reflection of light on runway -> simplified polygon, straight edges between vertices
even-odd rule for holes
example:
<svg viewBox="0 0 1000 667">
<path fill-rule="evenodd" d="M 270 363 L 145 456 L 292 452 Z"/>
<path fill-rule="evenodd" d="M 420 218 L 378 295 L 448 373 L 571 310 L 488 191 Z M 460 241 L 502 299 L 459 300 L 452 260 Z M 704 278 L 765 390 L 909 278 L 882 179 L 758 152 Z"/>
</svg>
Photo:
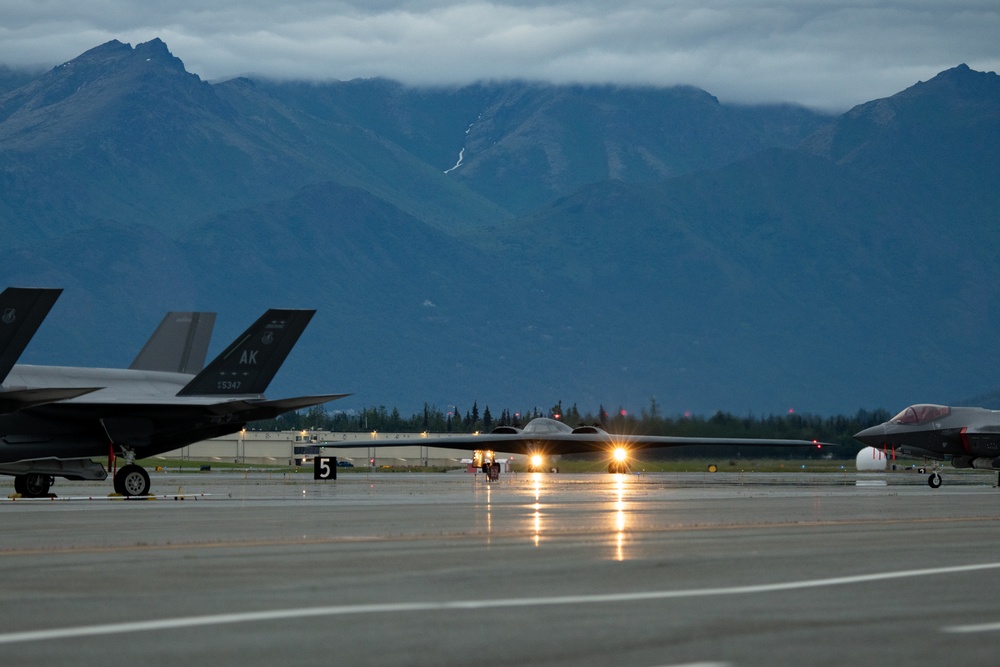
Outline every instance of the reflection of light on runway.
<svg viewBox="0 0 1000 667">
<path fill-rule="evenodd" d="M 487 528 L 487 545 L 491 543 L 492 522 L 491 509 L 491 485 L 487 484 L 486 492 L 487 492 L 486 510 Z"/>
<path fill-rule="evenodd" d="M 541 480 L 540 473 L 533 473 L 534 491 L 534 496 L 535 502 L 533 506 L 534 512 L 533 516 L 534 520 L 534 525 L 533 540 L 536 547 L 540 545 L 541 523 L 541 505 L 540 500 Z"/>
<path fill-rule="evenodd" d="M 540 504 L 536 503 L 534 506 L 534 546 L 539 546 L 540 541 L 541 523 Z"/>
<path fill-rule="evenodd" d="M 624 546 L 626 521 L 624 495 L 625 491 L 625 474 L 617 474 L 615 482 L 615 494 L 616 492 L 615 513 L 616 551 L 614 560 L 621 561 L 625 560 Z"/>
</svg>

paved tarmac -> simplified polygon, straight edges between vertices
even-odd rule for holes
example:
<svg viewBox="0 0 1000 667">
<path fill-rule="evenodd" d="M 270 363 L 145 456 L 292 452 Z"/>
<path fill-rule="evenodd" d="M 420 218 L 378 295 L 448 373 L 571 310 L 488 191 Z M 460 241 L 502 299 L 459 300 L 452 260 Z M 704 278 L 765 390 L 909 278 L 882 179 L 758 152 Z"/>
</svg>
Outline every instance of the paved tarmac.
<svg viewBox="0 0 1000 667">
<path fill-rule="evenodd" d="M 0 501 L 0 663 L 98 665 L 605 665 L 649 667 L 671 665 L 994 665 L 1000 645 L 1000 496 L 992 474 L 945 470 L 945 485 L 933 491 L 919 475 L 697 473 L 634 475 L 508 475 L 491 485 L 479 474 L 349 474 L 334 482 L 256 473 L 153 474 L 154 500 L 108 500 L 109 484 L 57 482 L 55 500 Z"/>
</svg>

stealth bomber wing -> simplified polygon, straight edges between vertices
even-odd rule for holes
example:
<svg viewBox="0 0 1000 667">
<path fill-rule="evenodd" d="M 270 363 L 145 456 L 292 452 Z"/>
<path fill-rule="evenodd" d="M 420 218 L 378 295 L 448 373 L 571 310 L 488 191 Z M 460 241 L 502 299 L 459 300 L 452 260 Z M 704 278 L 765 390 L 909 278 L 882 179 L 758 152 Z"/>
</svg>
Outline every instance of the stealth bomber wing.
<svg viewBox="0 0 1000 667">
<path fill-rule="evenodd" d="M 476 457 L 480 460 L 491 461 L 495 451 L 509 452 L 542 459 L 549 456 L 593 452 L 603 452 L 609 456 L 609 472 L 625 472 L 631 453 L 638 450 L 685 446 L 729 446 L 817 448 L 825 445 L 817 441 L 778 439 L 719 438 L 611 434 L 599 426 L 582 426 L 574 428 L 562 422 L 548 418 L 536 418 L 521 428 L 509 426 L 499 427 L 487 434 L 475 434 L 419 439 L 419 445 L 453 448 L 460 446 L 470 446 L 485 455 Z M 357 443 L 333 442 L 322 444 L 328 448 L 345 448 L 356 447 Z M 378 448 L 395 446 L 391 443 L 378 442 Z M 413 445 L 411 441 L 396 446 Z"/>
</svg>

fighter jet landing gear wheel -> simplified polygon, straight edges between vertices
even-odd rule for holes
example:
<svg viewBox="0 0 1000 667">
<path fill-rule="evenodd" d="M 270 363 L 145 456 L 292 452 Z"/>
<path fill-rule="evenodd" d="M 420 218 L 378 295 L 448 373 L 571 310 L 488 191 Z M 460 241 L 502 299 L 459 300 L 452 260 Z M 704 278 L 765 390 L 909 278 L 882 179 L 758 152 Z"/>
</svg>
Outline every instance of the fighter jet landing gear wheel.
<svg viewBox="0 0 1000 667">
<path fill-rule="evenodd" d="M 936 489 L 940 487 L 942 483 L 942 478 L 937 472 L 933 472 L 928 478 L 928 485 L 932 488 Z"/>
<path fill-rule="evenodd" d="M 48 495 L 53 479 L 51 476 L 38 473 L 29 473 L 15 476 L 15 491 L 24 497 L 33 498 L 44 497 Z"/>
<path fill-rule="evenodd" d="M 113 481 L 115 491 L 120 494 L 127 496 L 147 496 L 150 488 L 150 478 L 144 468 L 138 465 L 130 464 L 122 467 L 116 474 Z"/>
</svg>

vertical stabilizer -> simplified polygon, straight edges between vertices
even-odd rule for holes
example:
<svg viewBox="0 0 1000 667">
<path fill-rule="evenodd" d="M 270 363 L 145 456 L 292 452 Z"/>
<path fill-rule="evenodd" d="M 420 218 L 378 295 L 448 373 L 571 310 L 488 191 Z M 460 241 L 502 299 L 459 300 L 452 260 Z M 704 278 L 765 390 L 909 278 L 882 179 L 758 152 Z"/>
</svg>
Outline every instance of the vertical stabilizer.
<svg viewBox="0 0 1000 667">
<path fill-rule="evenodd" d="M 135 370 L 160 371 L 190 374 L 195 375 L 204 368 L 216 314 L 211 312 L 169 312 L 128 368 Z"/>
<path fill-rule="evenodd" d="M 263 394 L 272 379 L 314 314 L 315 310 L 285 310 L 273 309 L 268 311 L 240 336 L 179 392 L 177 396 Z"/>
<path fill-rule="evenodd" d="M 7 288 L 0 295 L 0 383 L 5 379 L 23 352 L 61 293 L 62 289 L 34 288 Z"/>
</svg>

